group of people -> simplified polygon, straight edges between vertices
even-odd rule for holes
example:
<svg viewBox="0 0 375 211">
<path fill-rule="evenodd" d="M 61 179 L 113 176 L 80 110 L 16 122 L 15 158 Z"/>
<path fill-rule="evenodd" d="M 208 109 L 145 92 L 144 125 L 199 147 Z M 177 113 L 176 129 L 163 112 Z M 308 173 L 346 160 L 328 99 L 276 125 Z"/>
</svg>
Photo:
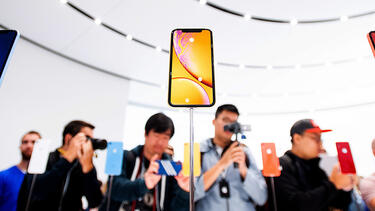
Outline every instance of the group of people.
<svg viewBox="0 0 375 211">
<path fill-rule="evenodd" d="M 148 119 L 145 126 L 144 143 L 131 150 L 124 150 L 121 174 L 113 177 L 111 192 L 101 190 L 102 183 L 97 179 L 96 170 L 92 162 L 94 151 L 92 144 L 88 139 L 93 137 L 94 125 L 83 121 L 72 121 L 64 128 L 62 146 L 50 153 L 46 173 L 38 175 L 26 174 L 34 143 L 42 137 L 38 132 L 30 131 L 22 137 L 21 146 L 22 162 L 0 173 L 0 211 L 45 211 L 83 211 L 82 197 L 88 202 L 88 210 L 137 211 L 189 210 L 189 178 L 180 174 L 176 176 L 164 176 L 157 174 L 159 168 L 158 159 L 171 160 L 171 149 L 168 144 L 175 131 L 173 121 L 163 113 L 156 113 Z M 238 211 L 267 210 L 293 211 L 304 210 L 348 210 L 353 200 L 353 188 L 359 183 L 356 175 L 344 174 L 340 172 L 339 166 L 334 167 L 331 174 L 327 175 L 319 166 L 319 155 L 322 150 L 321 134 L 330 130 L 323 130 L 310 119 L 298 120 L 290 130 L 292 148 L 280 157 L 281 175 L 273 179 L 275 194 L 271 193 L 270 180 L 262 175 L 248 147 L 230 139 L 234 133 L 224 130 L 224 126 L 236 122 L 240 114 L 234 105 L 226 104 L 218 107 L 213 122 L 215 132 L 213 137 L 203 141 L 200 146 L 201 154 L 201 175 L 194 179 L 195 211 L 205 211 L 234 210 Z M 364 200 L 370 210 L 375 210 L 375 174 L 368 178 L 362 180 L 359 186 Z M 375 156 L 375 140 L 372 148 Z M 274 207 L 272 201 L 276 202 Z"/>
</svg>

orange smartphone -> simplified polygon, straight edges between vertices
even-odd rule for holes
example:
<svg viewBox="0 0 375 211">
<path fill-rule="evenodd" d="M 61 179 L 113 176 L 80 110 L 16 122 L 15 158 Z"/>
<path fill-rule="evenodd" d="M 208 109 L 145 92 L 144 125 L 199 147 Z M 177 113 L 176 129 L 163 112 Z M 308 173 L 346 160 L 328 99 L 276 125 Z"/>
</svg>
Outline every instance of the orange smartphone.
<svg viewBox="0 0 375 211">
<path fill-rule="evenodd" d="M 336 145 L 337 150 L 338 154 L 338 159 L 340 164 L 341 172 L 345 174 L 356 174 L 356 170 L 353 159 L 349 144 L 348 142 L 337 142 Z"/>
<path fill-rule="evenodd" d="M 275 144 L 273 143 L 261 143 L 261 147 L 263 164 L 263 175 L 266 177 L 277 177 L 281 175 L 279 159 L 276 154 Z"/>
<path fill-rule="evenodd" d="M 171 34 L 170 63 L 169 79 L 168 100 L 169 105 L 173 107 L 210 107 L 214 105 L 215 101 L 215 91 L 213 57 L 212 32 L 208 29 L 174 29 Z"/>
<path fill-rule="evenodd" d="M 375 31 L 372 31 L 368 33 L 367 36 L 368 40 L 374 56 L 375 58 L 375 41 L 374 43 L 375 37 Z"/>
</svg>

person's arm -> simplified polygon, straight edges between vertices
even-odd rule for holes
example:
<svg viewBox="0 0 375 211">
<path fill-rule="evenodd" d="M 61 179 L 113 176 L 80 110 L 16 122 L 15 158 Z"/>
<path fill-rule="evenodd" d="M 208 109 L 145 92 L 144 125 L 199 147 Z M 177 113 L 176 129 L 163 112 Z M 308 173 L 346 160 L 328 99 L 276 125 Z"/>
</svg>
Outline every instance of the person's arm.
<svg viewBox="0 0 375 211">
<path fill-rule="evenodd" d="M 219 177 L 222 172 L 230 165 L 233 164 L 235 154 L 242 149 L 239 148 L 241 147 L 237 147 L 238 143 L 239 142 L 235 142 L 231 144 L 231 145 L 225 152 L 219 161 L 215 164 L 196 179 L 195 191 L 194 192 L 195 196 L 194 201 L 198 201 L 205 197 L 205 193 L 209 190 Z M 205 156 L 206 157 L 209 155 Z M 204 162 L 203 160 L 202 163 Z"/>
<path fill-rule="evenodd" d="M 374 176 L 370 176 L 369 178 L 362 179 L 359 183 L 359 187 L 361 194 L 361 195 L 367 206 L 371 211 L 375 211 L 375 187 L 374 189 L 375 182 L 371 177 L 373 177 Z"/>
<path fill-rule="evenodd" d="M 235 142 L 231 144 L 231 145 L 223 155 L 219 161 L 211 168 L 203 174 L 203 177 L 204 191 L 207 191 L 214 183 L 220 175 L 227 167 L 233 163 L 233 157 L 240 149 L 240 147 L 237 147 L 238 143 L 239 142 Z"/>
<path fill-rule="evenodd" d="M 92 208 L 99 206 L 103 198 L 103 195 L 100 189 L 101 183 L 98 181 L 97 176 L 96 170 L 93 164 L 92 159 L 94 151 L 92 145 L 91 141 L 86 140 L 86 141 L 82 143 L 81 149 L 78 154 L 78 158 L 82 168 L 83 178 L 83 192 L 84 196 L 86 196 L 88 203 L 89 207 Z"/>
<path fill-rule="evenodd" d="M 375 197 L 373 198 L 372 198 L 368 204 L 368 208 L 372 211 L 375 211 Z"/>
<path fill-rule="evenodd" d="M 267 200 L 268 195 L 267 194 L 267 186 L 263 176 L 262 175 L 259 169 L 257 168 L 255 159 L 251 156 L 250 152 L 246 149 L 245 148 L 246 155 L 250 162 L 250 165 L 246 172 L 246 174 L 243 183 L 243 187 L 245 191 L 257 205 L 263 205 Z"/>
</svg>

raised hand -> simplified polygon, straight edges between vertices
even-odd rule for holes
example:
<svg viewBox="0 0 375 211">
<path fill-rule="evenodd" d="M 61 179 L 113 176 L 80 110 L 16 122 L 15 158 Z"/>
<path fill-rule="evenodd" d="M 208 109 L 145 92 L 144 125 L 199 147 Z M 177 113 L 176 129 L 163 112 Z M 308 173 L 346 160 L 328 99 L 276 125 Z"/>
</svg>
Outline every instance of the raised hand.
<svg viewBox="0 0 375 211">
<path fill-rule="evenodd" d="M 181 189 L 187 192 L 189 192 L 189 185 L 190 187 L 189 183 L 190 177 L 187 177 L 182 174 L 182 170 L 176 177 L 175 175 L 175 178 L 178 184 Z"/>
<path fill-rule="evenodd" d="M 83 142 L 87 140 L 87 139 L 84 133 L 81 132 L 72 137 L 68 144 L 68 146 L 67 150 L 63 153 L 62 154 L 63 157 L 70 162 L 71 162 L 77 158 L 78 157 L 78 153 L 80 153 L 82 145 Z"/>
<path fill-rule="evenodd" d="M 334 184 L 336 188 L 340 190 L 344 190 L 348 191 L 352 189 L 356 181 L 356 177 L 350 174 L 342 174 L 339 168 L 338 164 L 336 165 L 335 165 L 329 178 L 330 181 Z"/>
<path fill-rule="evenodd" d="M 155 155 L 151 158 L 149 167 L 145 173 L 144 176 L 146 187 L 150 190 L 154 188 L 160 180 L 161 179 L 161 175 L 157 175 L 159 169 L 159 165 L 156 161 L 158 157 L 158 155 Z"/>
<path fill-rule="evenodd" d="M 81 143 L 81 149 L 78 154 L 78 158 L 80 163 L 82 167 L 82 172 L 84 173 L 88 173 L 92 168 L 93 170 L 93 164 L 92 160 L 94 152 L 91 141 L 87 140 Z"/>
</svg>

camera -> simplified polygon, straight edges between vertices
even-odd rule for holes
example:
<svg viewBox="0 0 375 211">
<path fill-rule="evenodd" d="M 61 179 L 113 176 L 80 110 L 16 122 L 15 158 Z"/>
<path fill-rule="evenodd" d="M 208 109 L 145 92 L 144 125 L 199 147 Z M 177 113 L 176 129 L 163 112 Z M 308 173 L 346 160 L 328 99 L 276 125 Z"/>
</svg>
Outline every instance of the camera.
<svg viewBox="0 0 375 211">
<path fill-rule="evenodd" d="M 236 122 L 238 121 L 234 122 L 230 124 L 225 125 L 224 127 L 224 131 L 228 131 L 235 134 L 242 133 L 245 131 L 250 131 L 251 129 L 250 125 L 242 125 L 238 122 Z"/>
<path fill-rule="evenodd" d="M 87 136 L 87 139 L 91 141 L 94 151 L 95 150 L 100 149 L 98 150 L 103 150 L 107 148 L 107 141 L 104 139 L 91 138 Z"/>
</svg>

